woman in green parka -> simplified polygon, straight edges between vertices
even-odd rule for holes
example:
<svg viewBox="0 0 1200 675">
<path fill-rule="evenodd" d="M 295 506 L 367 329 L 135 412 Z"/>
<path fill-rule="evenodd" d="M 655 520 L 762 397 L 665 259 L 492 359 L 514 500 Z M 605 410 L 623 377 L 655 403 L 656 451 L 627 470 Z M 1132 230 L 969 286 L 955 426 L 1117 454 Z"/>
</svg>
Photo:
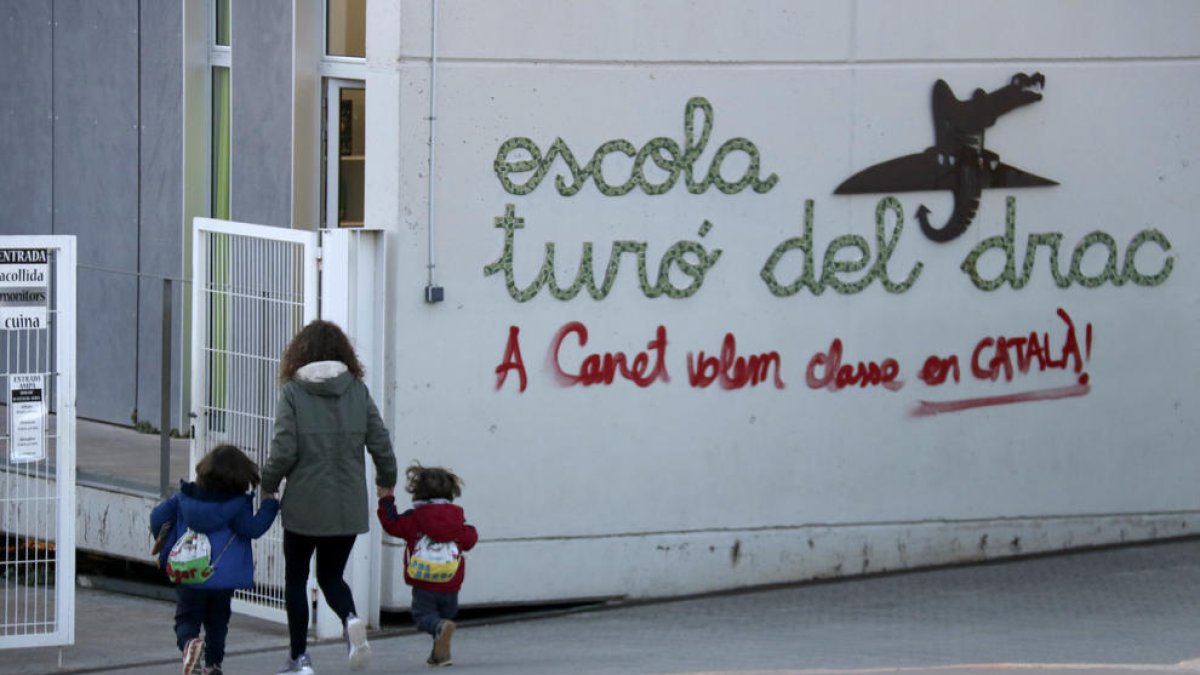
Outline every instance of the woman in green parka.
<svg viewBox="0 0 1200 675">
<path fill-rule="evenodd" d="M 280 506 L 285 566 L 285 601 L 290 637 L 290 655 L 280 673 L 313 674 L 311 659 L 306 652 L 309 615 L 306 587 L 311 560 L 315 552 L 317 581 L 326 601 L 343 622 L 352 670 L 365 668 L 370 655 L 365 622 L 357 617 L 351 590 L 342 577 L 357 535 L 369 532 L 369 508 L 364 447 L 370 454 L 376 470 L 375 482 L 381 494 L 390 494 L 397 480 L 397 468 L 389 433 L 363 380 L 363 369 L 347 336 L 336 324 L 317 319 L 304 327 L 290 342 L 281 358 L 279 395 L 269 456 L 262 469 L 262 492 L 272 496 L 286 478 Z"/>
</svg>

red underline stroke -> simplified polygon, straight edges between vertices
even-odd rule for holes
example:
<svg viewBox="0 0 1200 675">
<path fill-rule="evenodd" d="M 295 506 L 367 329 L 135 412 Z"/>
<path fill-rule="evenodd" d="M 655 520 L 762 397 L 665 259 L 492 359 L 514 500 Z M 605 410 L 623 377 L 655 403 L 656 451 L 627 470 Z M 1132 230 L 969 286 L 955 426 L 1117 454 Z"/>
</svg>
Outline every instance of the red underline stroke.
<svg viewBox="0 0 1200 675">
<path fill-rule="evenodd" d="M 1090 392 L 1090 384 L 1079 384 L 1071 386 L 1023 392 L 999 396 L 994 396 L 966 399 L 955 401 L 920 401 L 910 416 L 919 417 L 955 412 L 977 408 L 1026 402 L 1055 400 L 1086 395 Z"/>
</svg>

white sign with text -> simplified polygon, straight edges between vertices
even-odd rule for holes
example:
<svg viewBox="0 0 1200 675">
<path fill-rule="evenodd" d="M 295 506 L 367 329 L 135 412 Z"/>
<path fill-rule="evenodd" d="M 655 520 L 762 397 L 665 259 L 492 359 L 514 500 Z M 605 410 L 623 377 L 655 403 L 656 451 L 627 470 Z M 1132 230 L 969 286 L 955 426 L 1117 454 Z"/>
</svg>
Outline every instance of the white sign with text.
<svg viewBox="0 0 1200 675">
<path fill-rule="evenodd" d="M 44 374 L 11 374 L 10 378 L 9 419 L 9 441 L 10 463 L 23 463 L 40 461 L 46 459 L 46 414 Z"/>
<path fill-rule="evenodd" d="M 49 257 L 47 249 L 0 249 L 0 328 L 7 330 L 30 329 L 47 328 Z"/>
</svg>

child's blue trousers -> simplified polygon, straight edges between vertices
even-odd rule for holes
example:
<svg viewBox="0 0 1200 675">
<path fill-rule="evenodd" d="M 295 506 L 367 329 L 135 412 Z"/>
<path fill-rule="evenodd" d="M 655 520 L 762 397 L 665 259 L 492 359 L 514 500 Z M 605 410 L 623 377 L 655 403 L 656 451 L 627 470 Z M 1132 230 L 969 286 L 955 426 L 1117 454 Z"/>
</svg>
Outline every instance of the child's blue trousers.
<svg viewBox="0 0 1200 675">
<path fill-rule="evenodd" d="M 205 653 L 205 665 L 209 666 L 221 664 L 225 652 L 226 640 L 231 614 L 231 605 L 233 590 L 211 590 L 182 585 L 177 586 L 177 600 L 175 616 L 175 630 L 178 646 L 181 651 L 190 639 L 200 637 L 202 626 L 204 631 Z"/>
<path fill-rule="evenodd" d="M 421 588 L 413 587 L 412 592 L 411 614 L 416 627 L 423 632 L 436 636 L 437 628 L 441 620 L 452 619 L 457 615 L 458 607 L 458 591 L 450 592 L 433 591 Z"/>
</svg>

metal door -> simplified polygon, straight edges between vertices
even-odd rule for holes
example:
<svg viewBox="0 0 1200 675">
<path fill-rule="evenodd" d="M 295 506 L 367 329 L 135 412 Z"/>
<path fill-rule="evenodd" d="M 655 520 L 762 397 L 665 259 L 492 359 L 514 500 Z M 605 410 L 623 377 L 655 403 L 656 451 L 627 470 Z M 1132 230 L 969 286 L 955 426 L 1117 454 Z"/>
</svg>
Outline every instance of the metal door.
<svg viewBox="0 0 1200 675">
<path fill-rule="evenodd" d="M 196 218 L 193 239 L 192 402 L 194 431 L 190 473 L 194 479 L 195 464 L 208 450 L 224 442 L 238 446 L 261 466 L 267 459 L 275 410 L 279 359 L 287 343 L 304 325 L 318 316 L 318 233 L 204 218 Z M 235 595 L 235 611 L 280 622 L 286 621 L 283 598 L 284 576 L 281 528 L 277 520 L 269 533 L 253 543 L 256 566 L 256 587 Z"/>
<path fill-rule="evenodd" d="M 0 533 L 5 547 L 0 552 L 0 649 L 73 644 L 75 608 L 75 455 L 76 243 L 74 236 L 5 236 L 0 239 L 0 380 L 5 385 L 0 440 Z"/>
</svg>

